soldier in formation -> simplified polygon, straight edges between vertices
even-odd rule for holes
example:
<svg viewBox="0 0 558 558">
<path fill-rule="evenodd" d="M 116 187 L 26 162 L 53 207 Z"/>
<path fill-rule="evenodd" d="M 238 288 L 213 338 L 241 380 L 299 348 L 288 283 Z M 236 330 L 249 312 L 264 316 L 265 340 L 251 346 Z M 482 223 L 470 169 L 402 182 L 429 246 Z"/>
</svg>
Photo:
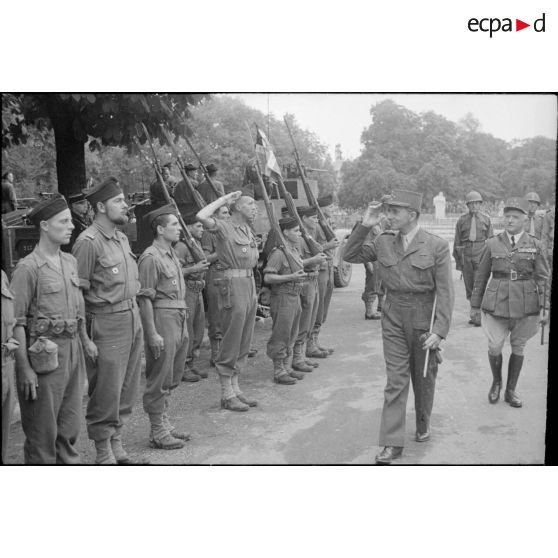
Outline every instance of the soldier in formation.
<svg viewBox="0 0 558 558">
<path fill-rule="evenodd" d="M 528 203 L 528 213 L 524 225 L 524 231 L 541 241 L 543 226 L 544 219 L 543 215 L 539 214 L 538 211 L 540 209 L 541 201 L 539 195 L 535 192 L 529 192 L 525 197 Z"/>
</svg>

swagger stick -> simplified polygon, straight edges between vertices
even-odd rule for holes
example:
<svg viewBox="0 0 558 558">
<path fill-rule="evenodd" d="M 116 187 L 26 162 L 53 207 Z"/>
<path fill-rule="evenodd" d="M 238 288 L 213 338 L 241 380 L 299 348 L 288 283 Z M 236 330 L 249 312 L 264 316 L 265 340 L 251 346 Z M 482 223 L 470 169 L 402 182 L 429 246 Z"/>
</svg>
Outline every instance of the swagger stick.
<svg viewBox="0 0 558 558">
<path fill-rule="evenodd" d="M 437 302 L 437 295 L 436 293 L 434 300 L 429 330 L 429 334 L 433 333 L 432 332 L 434 319 L 436 310 Z M 426 356 L 424 365 L 423 374 L 423 378 L 426 378 L 427 371 L 430 353 L 430 348 L 428 348 L 426 352 Z"/>
<path fill-rule="evenodd" d="M 545 283 L 544 287 L 543 300 L 543 304 L 542 317 L 545 318 L 546 314 L 547 293 L 546 282 Z M 543 323 L 541 327 L 541 335 L 540 344 L 542 345 L 544 344 L 544 340 L 545 324 Z"/>
</svg>

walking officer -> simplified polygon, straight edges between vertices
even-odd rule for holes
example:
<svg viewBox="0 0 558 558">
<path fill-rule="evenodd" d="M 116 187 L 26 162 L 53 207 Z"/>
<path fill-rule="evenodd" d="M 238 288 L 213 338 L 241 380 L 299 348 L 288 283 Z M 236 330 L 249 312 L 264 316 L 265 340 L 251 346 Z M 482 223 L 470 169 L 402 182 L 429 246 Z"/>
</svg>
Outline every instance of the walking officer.
<svg viewBox="0 0 558 558">
<path fill-rule="evenodd" d="M 362 221 L 350 235 L 345 248 L 344 259 L 352 263 L 362 263 L 378 260 L 380 277 L 388 292 L 382 317 L 382 330 L 384 357 L 386 362 L 387 384 L 385 389 L 379 441 L 384 448 L 376 457 L 376 463 L 388 464 L 401 455 L 405 441 L 405 415 L 410 379 L 413 384 L 416 415 L 416 441 L 424 442 L 430 439 L 430 419 L 433 403 L 438 363 L 435 353 L 440 343 L 448 334 L 454 301 L 449 244 L 445 241 L 419 227 L 419 219 L 422 195 L 412 191 L 394 190 L 392 198 L 387 203 L 387 216 L 390 232 L 381 234 L 371 246 L 363 244 L 371 228 L 379 223 L 382 217 L 380 203 L 369 205 Z M 426 376 L 423 372 L 427 349 L 431 350 Z M 432 330 L 429 324 L 434 315 Z"/>
<path fill-rule="evenodd" d="M 507 200 L 504 209 L 505 231 L 490 239 L 483 250 L 475 281 L 471 303 L 474 311 L 481 316 L 483 330 L 488 340 L 488 357 L 493 377 L 493 382 L 488 395 L 489 402 L 495 404 L 499 399 L 502 382 L 502 349 L 507 336 L 510 335 L 511 353 L 508 365 L 508 374 L 504 400 L 513 407 L 522 407 L 522 402 L 515 392 L 524 358 L 523 353 L 527 341 L 537 334 L 537 323 L 547 323 L 547 316 L 539 320 L 539 313 L 543 306 L 543 294 L 549 274 L 541 242 L 523 230 L 528 219 L 529 203 L 526 199 L 512 198 Z"/>
<path fill-rule="evenodd" d="M 39 242 L 32 252 L 19 262 L 12 276 L 11 289 L 14 295 L 14 310 L 16 322 L 13 335 L 19 344 L 15 354 L 22 427 L 25 434 L 24 458 L 25 464 L 79 464 L 80 460 L 77 444 L 80 431 L 85 374 L 84 349 L 91 363 L 97 358 L 97 348 L 86 333 L 83 300 L 76 261 L 73 256 L 60 250 L 61 246 L 69 243 L 74 227 L 66 200 L 61 196 L 42 202 L 34 207 L 28 215 L 29 220 L 40 230 Z"/>
<path fill-rule="evenodd" d="M 538 239 L 541 240 L 544 219 L 543 215 L 538 214 L 537 212 L 541 204 L 540 196 L 535 192 L 530 192 L 524 197 L 528 202 L 528 212 L 524 227 L 525 232 L 526 232 Z"/>
<path fill-rule="evenodd" d="M 298 330 L 301 313 L 301 303 L 300 296 L 303 286 L 303 281 L 306 276 L 301 256 L 298 250 L 301 234 L 297 219 L 290 217 L 279 219 L 279 225 L 283 233 L 285 241 L 285 247 L 275 248 L 271 253 L 264 271 L 264 281 L 271 286 L 271 298 L 270 307 L 273 324 L 272 334 L 267 344 L 267 354 L 274 364 L 274 383 L 290 385 L 305 377 L 301 372 L 296 372 L 290 368 L 289 361 L 293 354 L 293 348 L 298 334 Z M 309 371 L 313 370 L 312 366 Z"/>
<path fill-rule="evenodd" d="M 470 301 L 476 272 L 486 240 L 494 235 L 490 217 L 479 210 L 483 202 L 481 195 L 475 191 L 470 191 L 466 197 L 466 202 L 469 212 L 461 216 L 456 224 L 453 254 L 456 264 L 456 269 L 462 272 L 467 300 Z M 473 312 L 469 323 L 478 327 L 481 325 L 480 320 L 476 319 Z"/>
<path fill-rule="evenodd" d="M 158 449 L 178 449 L 184 446 L 183 440 L 188 441 L 191 435 L 178 431 L 170 422 L 168 411 L 171 392 L 179 385 L 183 374 L 188 348 L 187 308 L 185 298 L 185 286 L 180 262 L 172 246 L 180 237 L 180 226 L 176 211 L 172 205 L 167 205 L 148 213 L 145 217 L 146 224 L 152 229 L 154 236 L 153 243 L 141 255 L 138 263 L 141 288 L 137 295 L 143 325 L 146 366 L 146 386 L 143 398 L 144 410 L 149 416 L 151 426 L 150 439 L 151 446 Z"/>
<path fill-rule="evenodd" d="M 87 372 L 89 383 L 89 399 L 86 416 L 88 435 L 96 443 L 96 464 L 130 463 L 131 459 L 122 447 L 122 428 L 129 418 L 138 395 L 141 369 L 141 354 L 143 347 L 143 328 L 135 297 L 139 289 L 138 268 L 127 238 L 117 227 L 128 223 L 128 208 L 118 181 L 111 178 L 84 193 L 94 212 L 94 221 L 78 238 L 72 251 L 77 260 L 80 283 L 84 295 L 88 324 L 88 332 L 100 351 L 96 363 L 87 361 Z"/>
<path fill-rule="evenodd" d="M 252 338 L 257 308 L 257 299 L 253 271 L 258 259 L 258 251 L 255 237 L 252 231 L 251 226 L 257 214 L 257 207 L 253 198 L 243 195 L 241 190 L 222 196 L 199 211 L 197 217 L 207 231 L 214 235 L 217 258 L 226 268 L 223 273 L 223 277 L 214 279 L 214 284 L 219 290 L 219 308 L 221 312 L 222 340 L 215 362 L 221 385 L 221 408 L 233 411 L 247 411 L 250 406 L 256 406 L 257 402 L 246 397 L 240 389 L 238 381 L 240 374 L 245 367 Z M 231 220 L 215 219 L 212 215 L 225 204 L 231 205 Z"/>
</svg>

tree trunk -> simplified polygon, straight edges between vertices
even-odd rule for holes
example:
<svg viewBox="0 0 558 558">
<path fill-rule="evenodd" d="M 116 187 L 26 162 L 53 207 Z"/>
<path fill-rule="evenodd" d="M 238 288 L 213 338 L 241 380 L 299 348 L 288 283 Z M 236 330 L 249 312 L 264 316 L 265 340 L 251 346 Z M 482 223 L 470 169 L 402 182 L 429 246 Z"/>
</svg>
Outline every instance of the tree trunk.
<svg viewBox="0 0 558 558">
<path fill-rule="evenodd" d="M 60 100 L 57 95 L 48 95 L 48 113 L 53 126 L 56 146 L 56 165 L 58 181 L 58 192 L 67 197 L 71 194 L 78 193 L 86 187 L 86 176 L 84 146 L 84 141 L 75 138 L 73 124 L 75 113 L 68 102 Z"/>
</svg>

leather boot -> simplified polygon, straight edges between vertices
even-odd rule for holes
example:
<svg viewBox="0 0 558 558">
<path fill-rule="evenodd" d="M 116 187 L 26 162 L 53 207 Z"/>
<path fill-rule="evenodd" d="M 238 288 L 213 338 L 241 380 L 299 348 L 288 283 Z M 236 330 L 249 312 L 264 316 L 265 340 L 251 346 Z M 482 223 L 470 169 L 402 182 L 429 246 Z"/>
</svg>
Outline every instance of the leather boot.
<svg viewBox="0 0 558 558">
<path fill-rule="evenodd" d="M 182 381 L 189 382 L 196 382 L 200 381 L 200 376 L 192 371 L 188 365 L 186 365 L 184 369 L 183 378 L 182 376 Z"/>
<path fill-rule="evenodd" d="M 273 359 L 274 371 L 274 382 L 278 384 L 289 385 L 295 384 L 297 380 L 290 375 L 284 367 L 283 359 Z"/>
<path fill-rule="evenodd" d="M 251 399 L 244 395 L 239 386 L 239 374 L 234 374 L 231 378 L 231 385 L 235 394 L 236 398 L 241 402 L 250 407 L 257 407 L 258 404 L 256 400 Z"/>
<path fill-rule="evenodd" d="M 367 320 L 376 320 L 381 318 L 381 313 L 380 315 L 379 311 L 374 311 L 374 301 L 376 297 L 374 296 L 373 298 L 369 300 L 365 300 L 365 314 L 364 318 Z M 379 301 L 378 304 L 380 304 Z"/>
<path fill-rule="evenodd" d="M 118 464 L 111 448 L 110 439 L 107 439 L 99 441 L 95 441 L 96 455 L 95 463 L 101 465 L 111 465 Z"/>
<path fill-rule="evenodd" d="M 172 437 L 181 440 L 186 441 L 190 441 L 191 437 L 190 433 L 178 430 L 175 426 L 170 423 L 170 420 L 166 412 L 162 416 L 162 420 L 163 426 L 169 433 Z"/>
<path fill-rule="evenodd" d="M 327 351 L 323 351 L 318 348 L 315 343 L 314 336 L 312 335 L 308 338 L 307 342 L 305 356 L 311 358 L 327 358 L 329 355 Z"/>
<path fill-rule="evenodd" d="M 118 465 L 119 464 L 130 464 L 132 461 L 127 453 L 123 448 L 122 441 L 121 428 L 117 428 L 116 432 L 112 437 L 110 441 L 112 451 Z"/>
<path fill-rule="evenodd" d="M 330 348 L 322 346 L 321 345 L 319 341 L 319 333 L 314 333 L 313 335 L 314 341 L 314 345 L 320 350 L 327 353 L 329 355 L 333 354 L 334 352 L 334 348 Z"/>
<path fill-rule="evenodd" d="M 211 367 L 215 367 L 215 362 L 220 346 L 221 340 L 219 339 L 210 339 L 210 356 L 209 363 Z"/>
<path fill-rule="evenodd" d="M 497 403 L 499 399 L 502 382 L 502 365 L 503 359 L 502 354 L 495 356 L 489 353 L 488 356 L 489 361 L 493 377 L 493 382 L 488 395 L 488 399 L 491 404 Z"/>
<path fill-rule="evenodd" d="M 319 366 L 320 365 L 316 362 L 311 361 L 307 359 L 304 359 L 305 364 L 313 368 L 318 368 Z"/>
<path fill-rule="evenodd" d="M 244 412 L 249 410 L 249 405 L 244 403 L 236 396 L 225 399 L 221 399 L 221 408 L 227 410 L 238 412 Z"/>
<path fill-rule="evenodd" d="M 293 353 L 292 368 L 295 371 L 304 372 L 308 373 L 313 371 L 313 367 L 306 364 L 303 354 L 303 344 L 295 344 L 293 349 Z"/>
<path fill-rule="evenodd" d="M 150 413 L 149 416 L 151 427 L 149 439 L 149 443 L 152 448 L 167 450 L 180 449 L 184 447 L 184 442 L 181 440 L 172 436 L 165 426 L 163 420 L 163 415 L 158 413 Z"/>
<path fill-rule="evenodd" d="M 516 394 L 515 390 L 524 359 L 524 355 L 518 355 L 511 353 L 508 365 L 508 375 L 505 393 L 505 401 L 510 404 L 510 406 L 518 408 L 522 406 L 522 402 Z"/>
</svg>

